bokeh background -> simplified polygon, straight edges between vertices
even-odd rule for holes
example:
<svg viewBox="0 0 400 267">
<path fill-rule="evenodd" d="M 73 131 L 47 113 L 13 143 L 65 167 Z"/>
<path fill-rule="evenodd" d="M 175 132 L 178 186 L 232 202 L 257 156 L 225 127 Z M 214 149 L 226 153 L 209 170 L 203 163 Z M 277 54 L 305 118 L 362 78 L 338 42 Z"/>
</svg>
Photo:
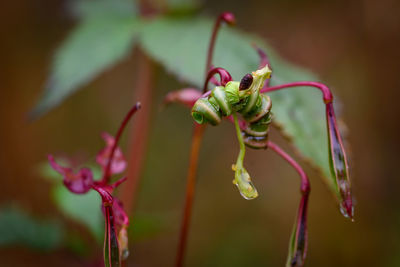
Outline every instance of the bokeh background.
<svg viewBox="0 0 400 267">
<path fill-rule="evenodd" d="M 316 171 L 303 163 L 312 183 L 309 213 L 309 250 L 306 266 L 400 266 L 400 183 L 398 178 L 399 122 L 398 100 L 400 96 L 400 2 L 396 0 L 278 1 L 204 1 L 202 10 L 206 15 L 215 16 L 228 9 L 236 15 L 239 27 L 264 37 L 287 60 L 314 71 L 326 83 L 333 87 L 342 104 L 341 115 L 347 126 L 346 136 L 351 148 L 351 170 L 356 206 L 354 223 L 345 220 L 338 211 L 335 201 Z M 0 5 L 0 116 L 1 120 L 0 143 L 0 205 L 16 206 L 37 219 L 49 219 L 61 222 L 67 233 L 74 232 L 81 241 L 60 244 L 50 249 L 39 249 L 25 244 L 1 245 L 0 252 L 1 266 L 88 266 L 101 256 L 101 245 L 83 227 L 61 213 L 51 200 L 52 183 L 42 177 L 40 169 L 48 153 L 63 153 L 90 161 L 103 144 L 99 133 L 105 130 L 113 133 L 127 109 L 135 101 L 134 84 L 138 70 L 135 62 L 137 51 L 133 51 L 131 56 L 75 94 L 53 111 L 36 121 L 27 121 L 27 115 L 39 97 L 48 74 L 53 53 L 76 23 L 68 11 L 69 1 L 54 0 L 18 1 L 3 1 Z M 231 183 L 232 173 L 230 166 L 236 157 L 237 147 L 232 125 L 224 124 L 220 127 L 208 128 L 201 152 L 197 188 L 186 262 L 187 266 L 283 266 L 287 255 L 287 246 L 299 198 L 297 174 L 280 158 L 269 152 L 248 150 L 247 165 L 261 193 L 259 198 L 251 202 L 243 201 Z M 183 202 L 192 123 L 188 110 L 178 105 L 160 110 L 163 94 L 180 87 L 180 83 L 153 62 L 156 74 L 150 128 L 139 195 L 136 200 L 135 214 L 147 218 L 141 226 L 147 234 L 134 233 L 130 244 L 131 256 L 125 266 L 173 266 Z M 289 150 L 283 139 L 274 131 L 270 137 Z M 121 146 L 126 148 L 129 141 L 126 133 Z M 133 229 L 136 222 L 132 216 Z"/>
</svg>

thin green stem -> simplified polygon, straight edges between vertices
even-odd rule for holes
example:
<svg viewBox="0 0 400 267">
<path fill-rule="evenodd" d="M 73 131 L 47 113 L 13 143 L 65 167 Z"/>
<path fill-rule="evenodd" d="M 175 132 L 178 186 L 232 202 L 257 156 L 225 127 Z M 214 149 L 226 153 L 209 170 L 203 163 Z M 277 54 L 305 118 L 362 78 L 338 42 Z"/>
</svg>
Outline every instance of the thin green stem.
<svg viewBox="0 0 400 267">
<path fill-rule="evenodd" d="M 243 138 L 239 124 L 236 112 L 234 112 L 232 116 L 233 116 L 236 132 L 239 144 L 240 149 L 236 164 L 236 168 L 242 168 L 245 154 L 245 145 L 243 139 Z"/>
</svg>

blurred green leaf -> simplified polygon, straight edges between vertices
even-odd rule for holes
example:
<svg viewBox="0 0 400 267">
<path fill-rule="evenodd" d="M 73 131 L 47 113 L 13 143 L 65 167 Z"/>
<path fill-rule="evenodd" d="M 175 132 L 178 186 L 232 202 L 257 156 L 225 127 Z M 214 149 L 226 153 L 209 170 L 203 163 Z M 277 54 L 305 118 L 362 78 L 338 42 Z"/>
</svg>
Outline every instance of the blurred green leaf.
<svg viewBox="0 0 400 267">
<path fill-rule="evenodd" d="M 63 241 L 64 233 L 61 224 L 55 221 L 34 218 L 21 209 L 16 207 L 3 207 L 0 211 L 0 246 L 20 245 L 47 251 L 59 247 Z"/>
<path fill-rule="evenodd" d="M 67 217 L 80 223 L 87 227 L 96 239 L 100 242 L 102 242 L 104 235 L 104 218 L 101 209 L 101 199 L 97 192 L 92 190 L 85 194 L 81 195 L 74 194 L 68 191 L 61 183 L 53 189 L 53 197 L 56 204 L 59 208 Z"/>
<path fill-rule="evenodd" d="M 141 45 L 146 52 L 165 67 L 168 71 L 176 75 L 181 80 L 201 87 L 205 74 L 205 64 L 208 45 L 214 21 L 202 18 L 161 18 L 145 26 L 141 40 Z M 274 92 L 270 94 L 273 102 L 274 121 L 281 126 L 285 135 L 291 139 L 301 155 L 323 171 L 325 180 L 332 190 L 336 194 L 334 178 L 330 176 L 327 145 L 327 137 L 322 96 L 320 92 L 312 88 L 298 88 Z M 275 51 L 259 38 L 228 27 L 223 27 L 217 39 L 213 65 L 226 68 L 232 75 L 235 80 L 240 80 L 245 74 L 258 69 L 259 57 L 252 45 L 253 42 L 266 51 L 270 59 L 273 71 L 271 85 L 280 84 L 293 81 L 306 80 L 314 81 L 318 78 L 309 72 L 294 66 L 279 57 Z"/>
<path fill-rule="evenodd" d="M 129 0 L 77 0 L 72 3 L 71 9 L 74 14 L 78 17 L 83 18 L 90 18 L 88 17 L 95 18 L 93 17 L 100 18 L 112 15 L 117 16 L 117 17 L 122 15 L 129 16 L 136 15 L 137 9 L 135 5 L 135 1 Z"/>
<path fill-rule="evenodd" d="M 158 215 L 140 214 L 136 214 L 133 219 L 130 220 L 131 222 L 129 234 L 129 238 L 132 238 L 134 241 L 145 240 L 155 236 L 162 231 L 166 224 L 165 219 Z"/>
<path fill-rule="evenodd" d="M 32 116 L 36 117 L 44 113 L 59 104 L 68 96 L 93 79 L 99 74 L 119 61 L 127 56 L 132 49 L 135 42 L 135 37 L 141 28 L 141 24 L 137 18 L 131 15 L 110 12 L 107 16 L 90 16 L 84 19 L 73 31 L 56 53 L 52 64 L 50 78 L 49 78 L 43 95 L 38 104 L 32 112 Z"/>
<path fill-rule="evenodd" d="M 194 11 L 200 7 L 203 1 L 201 0 L 167 0 L 166 3 L 168 5 L 168 9 L 170 13 L 177 14 L 182 14 L 189 13 L 192 11 Z"/>
</svg>

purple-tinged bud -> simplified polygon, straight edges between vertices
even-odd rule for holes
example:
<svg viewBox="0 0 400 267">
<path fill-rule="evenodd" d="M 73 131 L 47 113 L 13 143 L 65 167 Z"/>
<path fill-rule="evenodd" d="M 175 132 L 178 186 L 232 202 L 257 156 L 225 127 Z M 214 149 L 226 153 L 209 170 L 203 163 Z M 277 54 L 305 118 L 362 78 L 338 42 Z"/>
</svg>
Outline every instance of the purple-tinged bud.
<svg viewBox="0 0 400 267">
<path fill-rule="evenodd" d="M 120 267 L 120 255 L 118 238 L 116 232 L 113 213 L 112 206 L 104 204 L 105 216 L 105 229 L 104 252 L 104 260 L 105 266 L 116 267 Z"/>
<path fill-rule="evenodd" d="M 119 247 L 118 236 L 116 232 L 114 212 L 113 213 L 114 199 L 108 191 L 101 187 L 93 186 L 93 189 L 99 193 L 101 197 L 105 220 L 105 227 L 104 250 L 104 266 L 111 267 L 120 267 L 120 254 Z"/>
<path fill-rule="evenodd" d="M 347 160 L 344 148 L 339 131 L 337 125 L 333 107 L 333 103 L 326 103 L 326 114 L 328 133 L 329 155 L 330 167 L 332 175 L 335 177 L 339 200 L 340 202 L 340 209 L 343 215 L 348 218 L 353 219 L 354 209 L 352 201 L 351 186 L 349 177 L 349 173 Z"/>
<path fill-rule="evenodd" d="M 289 245 L 289 250 L 287 262 L 285 267 L 302 267 L 304 264 L 307 252 L 308 241 L 307 222 L 307 214 L 308 194 L 304 194 L 301 199 L 296 220 L 293 229 Z"/>
</svg>

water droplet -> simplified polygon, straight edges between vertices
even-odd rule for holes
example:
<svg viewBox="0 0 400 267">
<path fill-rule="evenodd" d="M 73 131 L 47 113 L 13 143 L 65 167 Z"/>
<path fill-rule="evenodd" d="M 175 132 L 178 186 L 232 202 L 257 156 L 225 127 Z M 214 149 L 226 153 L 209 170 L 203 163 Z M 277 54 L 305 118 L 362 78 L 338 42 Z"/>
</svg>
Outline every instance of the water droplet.
<svg viewBox="0 0 400 267">
<path fill-rule="evenodd" d="M 237 187 L 239 191 L 243 198 L 247 199 L 245 200 L 250 200 L 255 198 L 259 195 L 255 187 L 251 181 L 251 180 L 250 176 L 245 168 L 241 167 L 240 168 L 236 168 L 235 174 L 235 178 L 233 182 Z"/>
</svg>

